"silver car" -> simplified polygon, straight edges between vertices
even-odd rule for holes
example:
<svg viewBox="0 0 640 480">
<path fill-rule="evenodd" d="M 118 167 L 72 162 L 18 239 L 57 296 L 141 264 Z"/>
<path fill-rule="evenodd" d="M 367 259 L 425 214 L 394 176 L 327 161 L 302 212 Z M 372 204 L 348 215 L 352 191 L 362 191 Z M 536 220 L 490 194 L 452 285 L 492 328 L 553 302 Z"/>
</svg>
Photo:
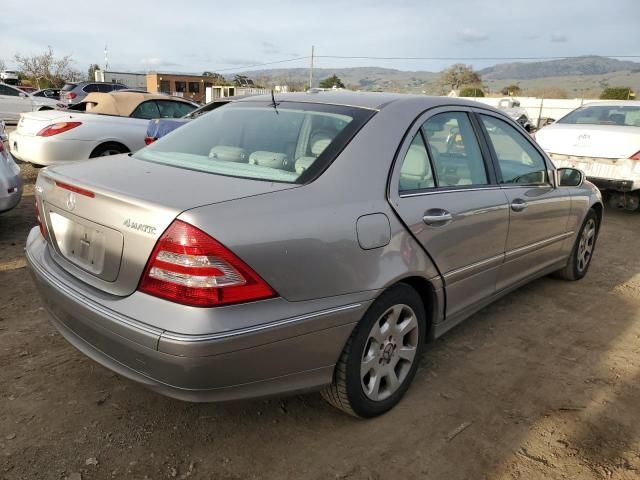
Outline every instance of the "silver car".
<svg viewBox="0 0 640 480">
<path fill-rule="evenodd" d="M 7 138 L 4 121 L 0 120 L 0 213 L 10 210 L 18 204 L 21 198 L 23 189 L 23 183 L 20 169 L 13 159 L 5 143 Z"/>
<path fill-rule="evenodd" d="M 602 218 L 601 194 L 577 169 L 557 170 L 521 127 L 498 110 L 469 101 L 436 97 L 334 92 L 252 97 L 225 105 L 189 123 L 134 154 L 53 167 L 41 171 L 35 188 L 40 224 L 27 239 L 27 260 L 51 321 L 70 343 L 99 363 L 160 393 L 188 401 L 218 401 L 319 389 L 334 406 L 358 417 L 372 417 L 387 411 L 400 400 L 413 380 L 424 345 L 489 303 L 532 280 L 554 272 L 569 281 L 582 278 L 589 268 Z"/>
</svg>

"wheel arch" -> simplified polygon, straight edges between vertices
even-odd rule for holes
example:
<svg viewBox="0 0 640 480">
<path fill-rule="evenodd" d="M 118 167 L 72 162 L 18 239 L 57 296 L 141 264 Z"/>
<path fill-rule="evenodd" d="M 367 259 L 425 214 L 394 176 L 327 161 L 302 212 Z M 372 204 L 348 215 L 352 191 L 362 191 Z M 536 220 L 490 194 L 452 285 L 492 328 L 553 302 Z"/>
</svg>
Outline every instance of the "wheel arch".
<svg viewBox="0 0 640 480">
<path fill-rule="evenodd" d="M 125 153 L 131 152 L 131 149 L 123 143 L 118 141 L 112 140 L 104 140 L 106 141 L 101 141 L 98 145 L 93 148 L 90 154 L 90 158 L 99 150 L 107 146 L 114 146 L 123 149 Z"/>
</svg>

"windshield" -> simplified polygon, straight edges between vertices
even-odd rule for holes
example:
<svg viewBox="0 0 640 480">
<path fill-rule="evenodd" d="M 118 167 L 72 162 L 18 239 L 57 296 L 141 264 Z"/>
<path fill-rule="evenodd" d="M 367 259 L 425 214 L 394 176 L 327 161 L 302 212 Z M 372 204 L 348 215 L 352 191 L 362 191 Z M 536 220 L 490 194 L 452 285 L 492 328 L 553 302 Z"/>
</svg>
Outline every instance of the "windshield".
<svg viewBox="0 0 640 480">
<path fill-rule="evenodd" d="M 571 124 L 613 125 L 620 126 L 631 126 L 640 127 L 640 106 L 596 105 L 598 106 L 589 106 L 580 108 L 570 113 L 556 123 Z"/>
<path fill-rule="evenodd" d="M 269 102 L 250 101 L 231 103 L 218 108 L 192 121 L 135 154 L 136 158 L 215 174 L 278 182 L 303 183 L 323 171 L 339 153 L 364 123 L 373 115 L 373 111 L 350 107 L 316 104 L 281 102 L 275 107 Z"/>
</svg>

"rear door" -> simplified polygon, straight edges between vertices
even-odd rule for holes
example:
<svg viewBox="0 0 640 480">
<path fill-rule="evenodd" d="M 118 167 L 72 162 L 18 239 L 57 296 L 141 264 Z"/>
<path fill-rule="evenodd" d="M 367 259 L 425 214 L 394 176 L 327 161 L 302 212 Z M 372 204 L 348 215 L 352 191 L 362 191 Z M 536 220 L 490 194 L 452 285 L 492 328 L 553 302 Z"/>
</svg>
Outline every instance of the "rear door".
<svg viewBox="0 0 640 480">
<path fill-rule="evenodd" d="M 567 253 L 562 249 L 564 241 L 573 233 L 566 231 L 571 205 L 571 199 L 568 189 L 556 188 L 553 172 L 544 155 L 533 142 L 527 133 L 511 124 L 497 114 L 478 110 L 477 114 L 492 153 L 499 181 L 509 203 L 509 232 L 506 245 L 505 262 L 500 271 L 497 286 L 498 290 L 508 287 L 553 264 L 563 260 Z"/>
<path fill-rule="evenodd" d="M 448 317 L 461 312 L 495 293 L 498 270 L 503 261 L 509 220 L 506 197 L 497 182 L 486 145 L 478 141 L 478 133 L 470 118 L 471 110 L 461 107 L 446 107 L 429 111 L 415 122 L 401 148 L 392 176 L 389 197 L 396 211 L 433 260 L 442 275 L 446 290 L 446 313 Z"/>
</svg>

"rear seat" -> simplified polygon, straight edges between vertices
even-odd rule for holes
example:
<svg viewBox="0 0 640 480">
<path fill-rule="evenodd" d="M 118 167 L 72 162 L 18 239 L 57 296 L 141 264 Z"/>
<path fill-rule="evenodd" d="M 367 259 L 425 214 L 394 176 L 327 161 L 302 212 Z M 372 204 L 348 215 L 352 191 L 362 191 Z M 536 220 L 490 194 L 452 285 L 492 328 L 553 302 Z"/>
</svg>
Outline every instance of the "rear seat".
<svg viewBox="0 0 640 480">
<path fill-rule="evenodd" d="M 312 156 L 307 156 L 298 158 L 295 163 L 295 169 L 296 173 L 301 174 L 311 166 L 315 161 L 322 153 L 332 141 L 332 138 L 328 135 L 324 136 L 320 136 L 319 138 L 315 138 L 312 144 L 311 148 L 311 152 Z"/>
<path fill-rule="evenodd" d="M 411 145 L 406 155 L 401 168 L 400 177 L 400 191 L 411 190 L 434 187 L 434 183 L 430 165 L 425 149 L 417 145 Z"/>
</svg>

